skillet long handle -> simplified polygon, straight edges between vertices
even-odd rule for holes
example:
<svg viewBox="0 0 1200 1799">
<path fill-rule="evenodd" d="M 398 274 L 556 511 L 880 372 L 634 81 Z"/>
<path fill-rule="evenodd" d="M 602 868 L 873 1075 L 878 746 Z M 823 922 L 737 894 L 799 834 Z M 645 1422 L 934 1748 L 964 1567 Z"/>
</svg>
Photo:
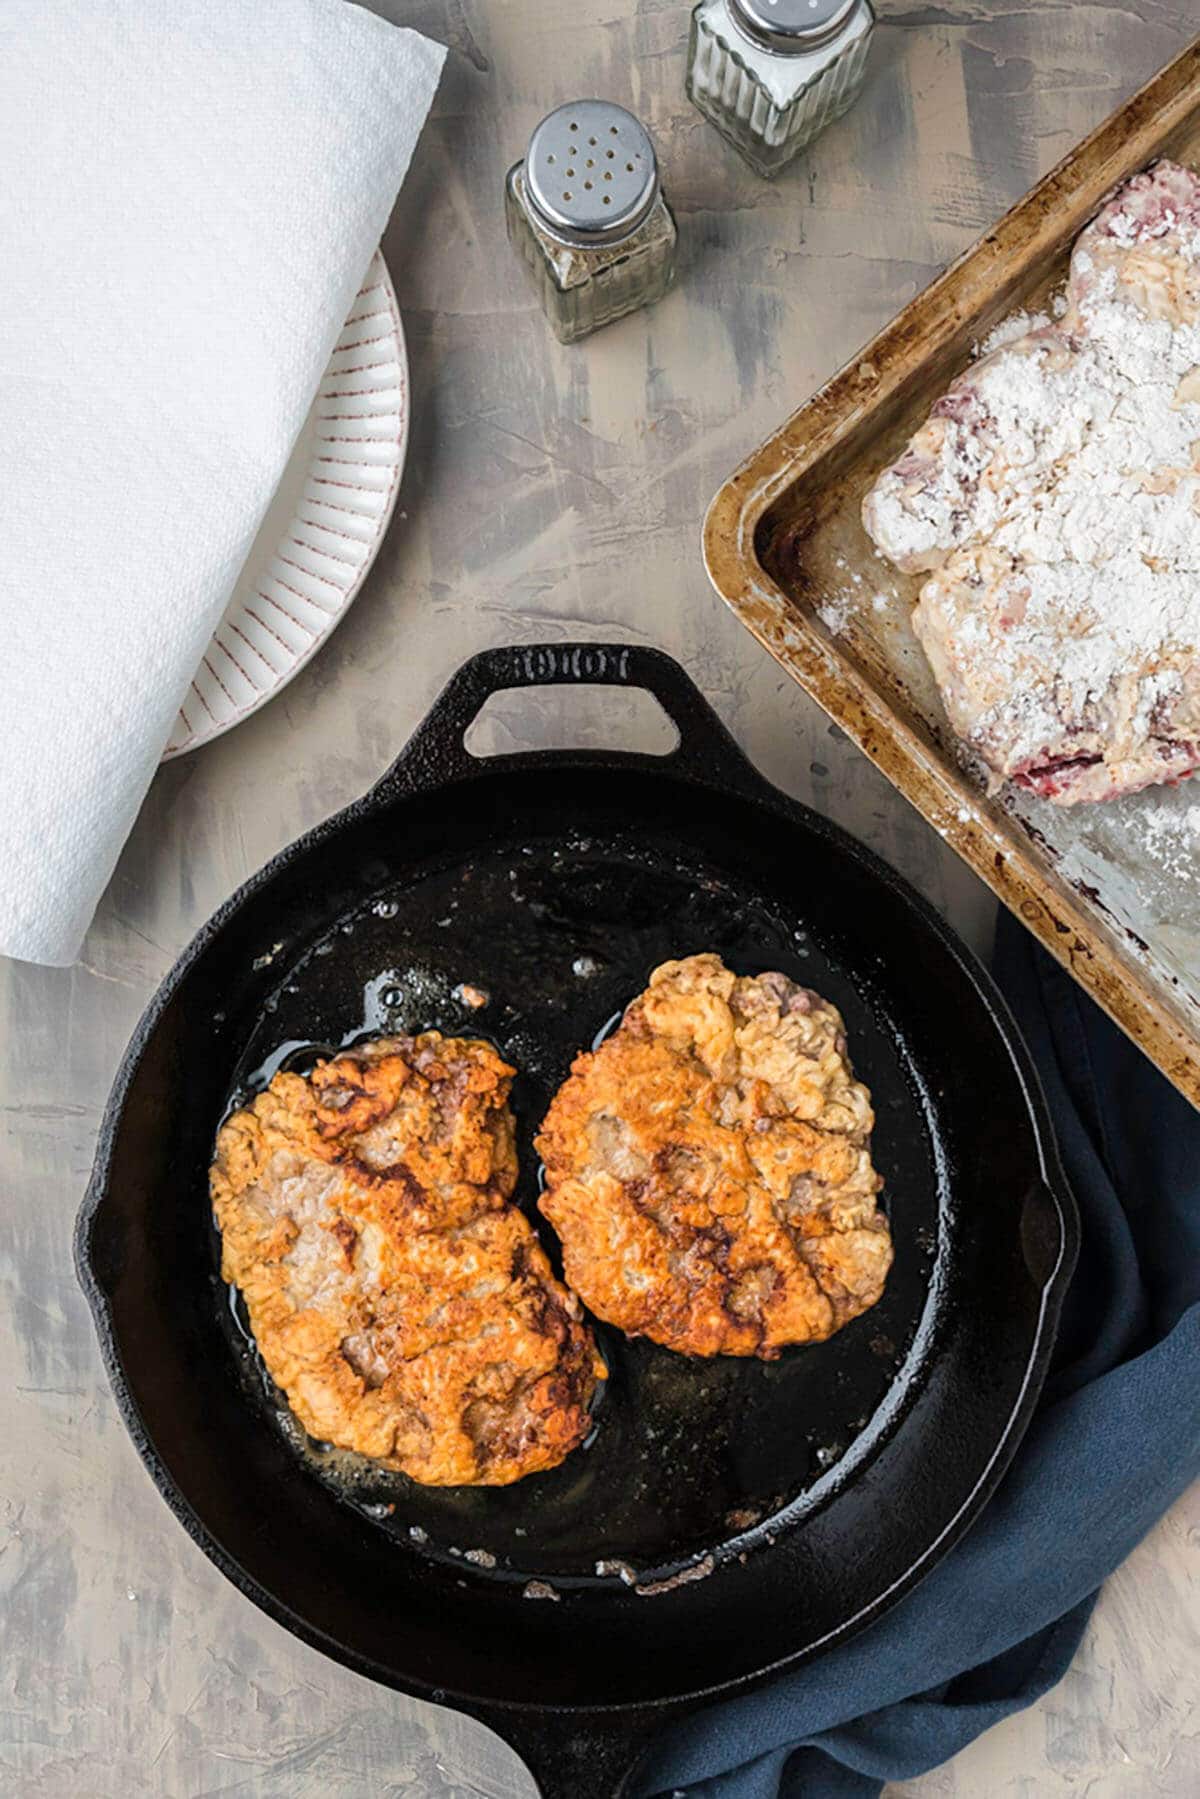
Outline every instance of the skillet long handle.
<svg viewBox="0 0 1200 1799">
<path fill-rule="evenodd" d="M 579 1716 L 557 1712 L 510 1714 L 474 1707 L 472 1712 L 513 1747 L 534 1777 L 541 1799 L 628 1799 L 631 1779 L 662 1719 L 654 1708 Z M 690 1708 L 667 1707 L 674 1718 Z"/>
<path fill-rule="evenodd" d="M 382 777 L 375 791 L 410 791 L 476 775 L 489 765 L 526 763 L 545 751 L 479 760 L 464 747 L 466 732 L 491 694 L 510 689 L 550 685 L 613 686 L 644 689 L 655 697 L 679 733 L 679 745 L 666 756 L 646 756 L 646 762 L 675 768 L 689 777 L 760 790 L 765 785 L 687 673 L 663 651 L 639 645 L 588 643 L 512 645 L 484 651 L 470 658 L 453 676 L 393 766 Z"/>
</svg>

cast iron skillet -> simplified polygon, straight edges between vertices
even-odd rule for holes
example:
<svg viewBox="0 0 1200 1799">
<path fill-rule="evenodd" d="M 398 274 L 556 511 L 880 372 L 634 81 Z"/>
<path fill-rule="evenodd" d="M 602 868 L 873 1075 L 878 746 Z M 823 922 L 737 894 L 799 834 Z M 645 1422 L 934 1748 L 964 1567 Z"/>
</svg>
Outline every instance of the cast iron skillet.
<svg viewBox="0 0 1200 1799">
<path fill-rule="evenodd" d="M 653 1731 L 666 1720 L 763 1678 L 862 1628 L 912 1587 L 977 1516 L 1014 1451 L 1040 1390 L 1078 1231 L 1031 1066 L 997 991 L 941 920 L 897 875 L 824 819 L 785 799 L 752 769 L 683 673 L 658 651 L 583 645 L 497 650 L 466 663 L 394 766 L 367 797 L 286 850 L 217 912 L 166 979 L 138 1028 L 115 1083 L 77 1233 L 77 1263 L 115 1393 L 137 1447 L 173 1511 L 222 1572 L 281 1624 L 362 1674 L 480 1717 L 514 1745 L 553 1799 L 593 1799 L 619 1791 Z M 883 1301 L 827 1344 L 788 1351 L 778 1362 L 695 1361 L 600 1331 L 612 1367 L 589 1443 L 557 1470 L 501 1491 L 432 1491 L 368 1472 L 300 1439 L 244 1337 L 219 1276 L 205 1188 L 210 1149 L 222 1112 L 279 1066 L 382 1028 L 490 1034 L 515 1065 L 523 1202 L 532 1209 L 538 1176 L 530 1138 L 573 1053 L 610 1024 L 661 958 L 712 948 L 743 973 L 779 967 L 834 999 L 846 1017 L 855 1063 L 872 1090 L 897 1260 Z M 679 729 L 672 754 L 541 752 L 475 760 L 463 733 L 494 690 L 550 682 L 649 688 Z M 455 990 L 467 981 L 491 1000 L 475 1013 Z"/>
</svg>

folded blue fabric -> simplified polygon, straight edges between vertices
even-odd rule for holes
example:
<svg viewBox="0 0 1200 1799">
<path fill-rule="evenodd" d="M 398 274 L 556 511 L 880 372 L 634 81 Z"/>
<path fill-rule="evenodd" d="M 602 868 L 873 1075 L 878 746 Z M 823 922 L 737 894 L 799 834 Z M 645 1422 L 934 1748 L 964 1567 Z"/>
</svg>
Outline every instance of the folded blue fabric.
<svg viewBox="0 0 1200 1799">
<path fill-rule="evenodd" d="M 1079 1643 L 1100 1585 L 1200 1471 L 1200 1114 L 1186 1103 L 1007 914 L 1000 923 L 994 969 L 1040 1070 L 1083 1223 L 1080 1260 L 1067 1298 L 1056 1356 L 1038 1413 L 1003 1483 L 972 1531 L 910 1596 L 864 1634 L 761 1690 L 716 1708 L 664 1735 L 638 1773 L 637 1792 L 686 1794 L 688 1799 L 874 1799 L 886 1781 L 912 1778 L 946 1760 L 991 1725 L 1034 1701 L 1062 1677 Z"/>
</svg>

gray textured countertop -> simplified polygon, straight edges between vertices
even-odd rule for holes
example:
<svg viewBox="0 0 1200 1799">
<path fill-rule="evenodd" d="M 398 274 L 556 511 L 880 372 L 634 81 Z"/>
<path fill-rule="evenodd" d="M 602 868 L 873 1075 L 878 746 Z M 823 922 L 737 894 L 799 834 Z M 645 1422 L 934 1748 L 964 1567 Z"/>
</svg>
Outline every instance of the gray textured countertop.
<svg viewBox="0 0 1200 1799">
<path fill-rule="evenodd" d="M 508 640 L 586 636 L 661 644 L 684 662 L 765 774 L 858 833 L 899 866 L 980 946 L 989 934 L 993 904 L 971 875 L 723 611 L 705 583 L 696 544 L 704 505 L 735 462 L 1133 87 L 1197 30 L 1196 0 L 887 1 L 861 103 L 774 186 L 754 178 L 689 107 L 681 94 L 688 8 L 671 0 L 387 0 L 375 9 L 449 39 L 456 51 L 385 246 L 399 288 L 412 360 L 415 421 L 399 511 L 367 587 L 333 641 L 282 697 L 228 737 L 160 773 L 76 968 L 62 972 L 0 963 L 4 1032 L 0 1336 L 0 1790 L 15 1795 L 123 1799 L 132 1794 L 527 1799 L 532 1787 L 512 1755 L 478 1726 L 375 1688 L 295 1641 L 228 1586 L 171 1519 L 132 1450 L 108 1393 L 70 1262 L 70 1234 L 105 1096 L 122 1047 L 151 990 L 212 907 L 287 840 L 366 788 L 399 748 L 448 674 L 472 649 Z M 1075 1667 L 1057 1691 L 903 1794 L 1114 1798 L 1200 1792 L 1200 1495 L 1182 1501 L 1108 1587 Z M 663 304 L 570 351 L 554 344 L 504 243 L 500 179 L 544 109 L 581 91 L 612 95 L 651 123 L 681 230 L 681 288 Z M 496 748 L 559 740 L 567 714 L 517 698 L 498 704 L 487 726 Z M 651 727 L 631 701 L 572 717 L 572 734 L 640 743 Z"/>
</svg>

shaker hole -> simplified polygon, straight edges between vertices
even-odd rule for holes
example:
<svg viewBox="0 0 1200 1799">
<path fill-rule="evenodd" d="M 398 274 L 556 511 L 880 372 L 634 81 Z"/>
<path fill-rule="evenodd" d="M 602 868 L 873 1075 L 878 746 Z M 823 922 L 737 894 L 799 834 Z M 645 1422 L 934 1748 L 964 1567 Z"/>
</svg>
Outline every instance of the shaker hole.
<svg viewBox="0 0 1200 1799">
<path fill-rule="evenodd" d="M 611 171 L 605 171 L 603 179 L 607 182 L 611 182 L 613 178 Z"/>
<path fill-rule="evenodd" d="M 603 195 L 603 204 L 607 205 L 611 205 L 611 196 L 607 195 Z"/>
<path fill-rule="evenodd" d="M 610 130 L 610 134 L 615 136 L 619 135 L 619 128 L 614 125 L 610 125 L 609 130 Z"/>
<path fill-rule="evenodd" d="M 569 202 L 572 197 L 570 191 L 564 190 L 563 195 L 563 199 Z"/>
<path fill-rule="evenodd" d="M 593 184 L 591 180 L 585 180 L 583 185 L 584 185 L 585 190 L 591 191 Z"/>
<path fill-rule="evenodd" d="M 633 162 L 628 162 L 626 165 L 626 170 L 629 172 L 634 172 L 634 166 Z"/>
<path fill-rule="evenodd" d="M 571 132 L 578 132 L 578 124 L 575 122 L 571 122 L 569 128 Z"/>
<path fill-rule="evenodd" d="M 597 143 L 597 139 L 593 136 L 588 138 L 589 145 L 594 147 Z"/>
</svg>

